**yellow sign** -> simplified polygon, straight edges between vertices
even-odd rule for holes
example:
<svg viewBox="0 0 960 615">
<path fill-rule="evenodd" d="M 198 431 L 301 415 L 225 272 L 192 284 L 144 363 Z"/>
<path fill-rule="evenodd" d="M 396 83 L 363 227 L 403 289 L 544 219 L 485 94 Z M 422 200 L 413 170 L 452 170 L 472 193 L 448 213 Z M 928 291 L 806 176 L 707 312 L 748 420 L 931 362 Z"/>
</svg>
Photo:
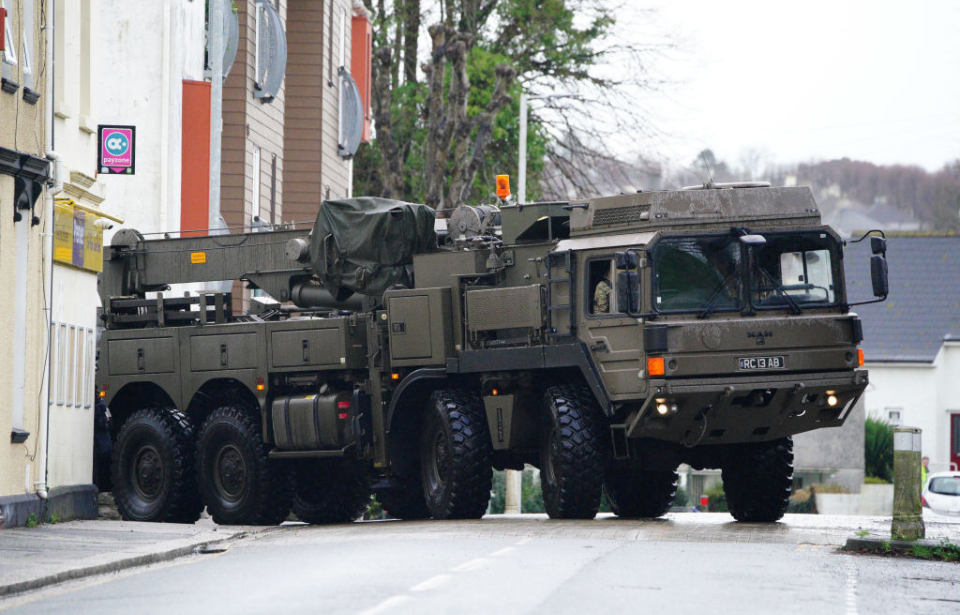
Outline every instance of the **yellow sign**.
<svg viewBox="0 0 960 615">
<path fill-rule="evenodd" d="M 54 261 L 93 272 L 101 272 L 103 268 L 103 229 L 97 222 L 103 217 L 78 206 L 75 202 L 69 199 L 57 199 L 55 203 L 54 220 Z"/>
<path fill-rule="evenodd" d="M 205 252 L 192 252 L 190 256 L 192 264 L 202 264 L 206 263 L 206 256 Z"/>
</svg>

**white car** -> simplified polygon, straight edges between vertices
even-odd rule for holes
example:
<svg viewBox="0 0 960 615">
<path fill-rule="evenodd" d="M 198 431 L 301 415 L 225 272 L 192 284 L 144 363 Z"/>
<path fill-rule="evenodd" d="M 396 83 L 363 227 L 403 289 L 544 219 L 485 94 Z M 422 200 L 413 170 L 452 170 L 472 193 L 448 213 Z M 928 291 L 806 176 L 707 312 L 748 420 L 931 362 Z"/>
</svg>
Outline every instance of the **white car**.
<svg viewBox="0 0 960 615">
<path fill-rule="evenodd" d="M 943 515 L 960 516 L 960 472 L 938 472 L 930 475 L 923 491 L 923 505 L 935 513 Z"/>
</svg>

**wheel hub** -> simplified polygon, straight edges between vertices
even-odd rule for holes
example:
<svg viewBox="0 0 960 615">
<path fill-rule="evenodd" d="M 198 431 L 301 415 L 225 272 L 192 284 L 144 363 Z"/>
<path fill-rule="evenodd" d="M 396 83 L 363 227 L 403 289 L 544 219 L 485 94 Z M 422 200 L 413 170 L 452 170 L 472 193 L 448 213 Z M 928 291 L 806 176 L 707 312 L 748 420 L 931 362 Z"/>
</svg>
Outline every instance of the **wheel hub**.
<svg viewBox="0 0 960 615">
<path fill-rule="evenodd" d="M 547 484 L 551 485 L 556 482 L 556 476 L 554 471 L 556 439 L 556 429 L 551 425 L 545 439 L 545 444 L 543 448 L 543 459 L 541 471 L 544 480 Z"/>
<path fill-rule="evenodd" d="M 158 450 L 153 445 L 147 445 L 139 450 L 133 461 L 133 485 L 138 495 L 145 500 L 155 499 L 162 492 L 164 470 L 162 458 Z"/>
<path fill-rule="evenodd" d="M 234 445 L 226 445 L 218 452 L 215 464 L 215 478 L 217 489 L 227 500 L 234 501 L 239 500 L 243 493 L 246 480 L 246 467 L 241 453 Z"/>
<path fill-rule="evenodd" d="M 431 467 L 434 484 L 438 487 L 442 487 L 449 472 L 450 466 L 449 442 L 443 429 L 438 429 L 434 439 L 434 445 L 432 448 L 432 460 Z"/>
</svg>

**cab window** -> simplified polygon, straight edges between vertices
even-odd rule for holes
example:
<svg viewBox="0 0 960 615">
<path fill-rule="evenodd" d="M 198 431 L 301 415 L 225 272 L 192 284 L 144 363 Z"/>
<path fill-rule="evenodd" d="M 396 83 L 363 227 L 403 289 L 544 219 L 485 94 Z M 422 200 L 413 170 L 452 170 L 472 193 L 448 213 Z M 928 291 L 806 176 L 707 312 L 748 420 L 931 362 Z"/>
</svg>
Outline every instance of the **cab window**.
<svg viewBox="0 0 960 615">
<path fill-rule="evenodd" d="M 612 313 L 616 311 L 615 274 L 613 259 L 596 259 L 589 262 L 588 271 L 588 292 L 587 301 L 589 305 L 589 313 L 599 315 Z"/>
</svg>

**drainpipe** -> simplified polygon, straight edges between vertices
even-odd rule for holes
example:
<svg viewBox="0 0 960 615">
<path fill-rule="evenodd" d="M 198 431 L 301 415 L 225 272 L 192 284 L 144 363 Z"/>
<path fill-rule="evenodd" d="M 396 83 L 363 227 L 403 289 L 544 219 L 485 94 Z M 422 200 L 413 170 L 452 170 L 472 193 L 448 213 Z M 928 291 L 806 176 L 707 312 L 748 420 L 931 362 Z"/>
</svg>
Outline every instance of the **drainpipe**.
<svg viewBox="0 0 960 615">
<path fill-rule="evenodd" d="M 41 385 L 40 402 L 43 406 L 39 409 L 40 421 L 38 437 L 40 441 L 39 463 L 40 467 L 39 475 L 41 480 L 35 483 L 37 495 L 42 499 L 48 498 L 47 486 L 50 406 L 50 385 L 53 337 L 51 332 L 53 300 L 53 269 L 54 197 L 63 190 L 63 161 L 54 148 L 54 91 L 55 7 L 56 2 L 48 2 L 46 6 L 45 49 L 47 68 L 45 78 L 44 105 L 45 109 L 44 136 L 44 156 L 51 162 L 53 183 L 48 185 L 45 196 L 42 240 L 43 262 L 43 284 L 47 285 L 46 299 L 44 308 L 46 324 L 47 345 Z"/>
<path fill-rule="evenodd" d="M 207 228 L 216 229 L 220 227 L 221 177 L 221 169 L 222 165 L 221 152 L 223 122 L 222 117 L 223 91 L 223 61 L 225 42 L 223 34 L 225 16 L 225 3 L 220 0 L 209 0 L 208 51 L 211 85 L 210 136 L 209 167 L 208 221 Z M 276 220 L 270 220 L 271 224 L 275 224 Z"/>
</svg>

